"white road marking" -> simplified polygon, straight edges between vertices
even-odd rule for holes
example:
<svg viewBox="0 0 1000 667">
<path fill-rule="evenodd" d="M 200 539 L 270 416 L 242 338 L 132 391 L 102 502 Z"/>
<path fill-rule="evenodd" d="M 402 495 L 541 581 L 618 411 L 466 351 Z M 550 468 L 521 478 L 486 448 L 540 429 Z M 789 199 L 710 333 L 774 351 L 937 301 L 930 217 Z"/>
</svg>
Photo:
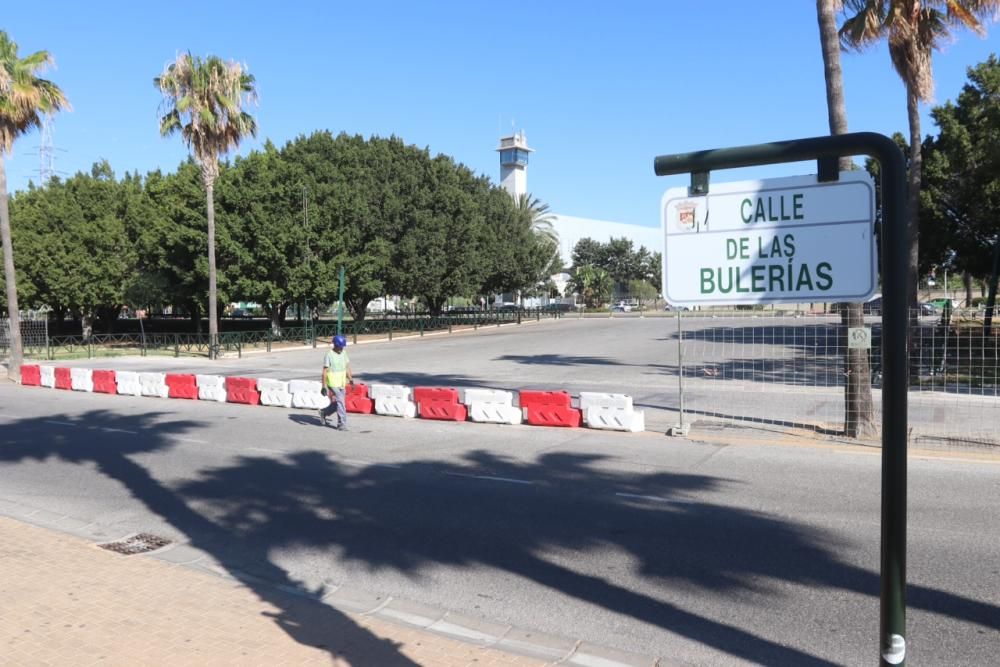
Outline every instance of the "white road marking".
<svg viewBox="0 0 1000 667">
<path fill-rule="evenodd" d="M 462 473 L 446 472 L 443 474 L 450 476 L 486 480 L 528 485 L 534 485 L 533 481 L 484 475 L 464 474 Z"/>
<path fill-rule="evenodd" d="M 697 501 L 678 499 L 665 498 L 656 496 L 645 495 L 626 493 L 617 492 L 615 496 L 631 499 L 646 500 L 654 502 L 676 504 L 696 504 Z"/>
<path fill-rule="evenodd" d="M 43 420 L 43 423 L 53 424 L 74 427 L 78 425 L 73 423 L 51 420 Z"/>
<path fill-rule="evenodd" d="M 175 439 L 180 441 L 198 444 L 209 444 L 209 442 L 207 441 L 190 438 L 187 438 L 174 436 Z"/>
<path fill-rule="evenodd" d="M 106 427 L 98 427 L 99 430 L 110 432 L 114 432 L 130 434 L 136 435 L 139 431 L 136 431 Z"/>
</svg>

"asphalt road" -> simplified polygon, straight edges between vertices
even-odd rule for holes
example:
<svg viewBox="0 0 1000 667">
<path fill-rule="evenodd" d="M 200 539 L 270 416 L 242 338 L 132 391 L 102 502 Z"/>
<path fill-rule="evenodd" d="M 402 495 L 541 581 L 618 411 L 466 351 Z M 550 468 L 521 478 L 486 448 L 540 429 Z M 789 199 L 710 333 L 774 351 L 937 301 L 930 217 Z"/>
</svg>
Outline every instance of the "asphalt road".
<svg viewBox="0 0 1000 667">
<path fill-rule="evenodd" d="M 356 375 L 364 382 L 508 389 L 537 389 L 623 393 L 632 396 L 636 407 L 645 411 L 647 430 L 662 432 L 678 423 L 681 399 L 679 375 L 683 373 L 685 424 L 693 424 L 692 437 L 702 437 L 723 427 L 739 426 L 748 437 L 756 430 L 793 429 L 833 438 L 842 430 L 844 401 L 842 356 L 836 317 L 683 317 L 683 358 L 679 356 L 676 318 L 616 314 L 614 318 L 565 318 L 441 335 L 405 338 L 348 346 Z M 912 442 L 923 448 L 998 448 L 996 424 L 1000 422 L 1000 397 L 995 390 L 973 390 L 951 387 L 946 391 L 911 391 L 909 420 Z M 230 374 L 288 379 L 318 379 L 324 349 L 257 353 L 212 362 L 199 357 L 100 358 L 67 362 L 63 365 L 99 368 Z M 881 402 L 881 389 L 872 390 L 877 412 Z"/>
<path fill-rule="evenodd" d="M 110 539 L 139 529 L 184 541 L 213 555 L 220 566 L 308 592 L 338 583 L 535 630 L 663 657 L 680 664 L 870 664 L 877 659 L 880 459 L 872 448 L 754 439 L 729 445 L 697 443 L 653 433 L 631 434 L 353 416 L 348 434 L 320 428 L 313 413 L 272 408 L 73 393 L 4 385 L 0 387 L 0 508 L 31 508 L 102 527 Z M 1000 520 L 997 513 L 1000 464 L 994 455 L 910 457 L 908 658 L 913 665 L 990 664 L 1000 650 Z M 443 384 L 442 360 L 449 360 L 448 381 L 464 386 L 601 388 L 654 398 L 669 391 L 641 348 L 605 354 L 624 320 L 572 332 L 566 321 L 497 332 L 351 347 L 353 364 L 366 381 Z M 218 372 L 291 378 L 318 376 L 317 351 L 224 360 Z M 535 358 L 554 330 L 568 350 L 540 365 Z M 170 359 L 172 369 L 205 365 Z"/>
</svg>

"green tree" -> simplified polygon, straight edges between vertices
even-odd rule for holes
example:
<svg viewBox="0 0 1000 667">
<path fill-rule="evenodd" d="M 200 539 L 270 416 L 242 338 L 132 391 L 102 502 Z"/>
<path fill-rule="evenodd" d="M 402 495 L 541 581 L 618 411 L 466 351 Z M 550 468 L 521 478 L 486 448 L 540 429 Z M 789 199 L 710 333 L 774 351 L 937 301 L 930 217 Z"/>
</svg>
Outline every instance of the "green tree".
<svg viewBox="0 0 1000 667">
<path fill-rule="evenodd" d="M 253 151 L 244 158 L 237 158 L 234 164 L 220 176 L 219 220 L 230 236 L 233 261 L 227 263 L 223 272 L 234 296 L 261 304 L 266 308 L 273 330 L 280 329 L 287 307 L 300 294 L 295 288 L 305 276 L 298 269 L 307 261 L 308 253 L 304 216 L 305 211 L 300 173 L 285 161 L 276 147 L 268 141 L 262 151 Z"/>
<path fill-rule="evenodd" d="M 58 314 L 68 313 L 81 322 L 84 337 L 90 336 L 95 318 L 99 318 L 109 332 L 124 302 L 124 287 L 136 274 L 134 245 L 128 237 L 124 215 L 123 185 L 116 180 L 109 164 L 105 161 L 93 166 L 89 174 L 79 173 L 64 182 L 53 178 L 45 188 L 29 190 L 14 199 L 14 221 L 20 237 L 25 240 L 24 255 L 28 269 L 26 274 L 35 287 L 35 303 L 48 305 Z"/>
<path fill-rule="evenodd" d="M 575 266 L 570 282 L 570 286 L 583 297 L 587 307 L 599 307 L 609 299 L 613 285 L 613 278 L 606 270 L 590 265 Z"/>
<path fill-rule="evenodd" d="M 847 116 L 840 59 L 840 42 L 836 25 L 836 12 L 841 0 L 817 0 L 817 15 L 824 72 L 829 127 L 831 135 L 847 134 L 848 130 Z M 871 390 L 871 368 L 867 350 L 848 348 L 845 352 L 845 365 L 848 370 L 845 385 L 845 405 L 844 430 L 847 437 L 869 437 L 878 433 Z M 845 333 L 848 328 L 864 326 L 863 303 L 847 303 L 841 309 L 841 323 Z M 850 156 L 841 156 L 838 165 L 838 171 L 846 171 L 852 168 Z"/>
<path fill-rule="evenodd" d="M 586 265 L 597 266 L 602 260 L 602 245 L 600 242 L 588 237 L 579 240 L 574 247 L 571 256 L 572 267 L 580 267 Z"/>
<path fill-rule="evenodd" d="M 926 139 L 924 146 L 925 164 L 921 205 L 921 234 L 931 238 L 939 262 L 947 261 L 960 270 L 979 276 L 990 276 L 987 306 L 987 328 L 992 324 L 992 313 L 996 295 L 997 268 L 1000 263 L 1000 235 L 997 221 L 1000 217 L 1000 62 L 994 54 L 985 62 L 968 69 L 968 81 L 954 104 L 950 101 L 932 110 L 932 116 L 940 129 L 938 137 Z"/>
<path fill-rule="evenodd" d="M 69 104 L 63 92 L 52 82 L 36 76 L 54 61 L 47 51 L 39 51 L 23 58 L 18 57 L 18 47 L 4 31 L 0 31 L 0 238 L 2 242 L 3 264 L 10 329 L 10 360 L 8 378 L 19 383 L 23 354 L 15 268 L 8 201 L 5 165 L 5 156 L 10 155 L 15 139 L 40 125 L 43 115 L 54 113 L 62 109 L 69 109 Z"/>
<path fill-rule="evenodd" d="M 545 246 L 551 248 L 551 260 L 543 270 L 543 279 L 561 269 L 561 263 L 559 259 L 559 236 L 554 225 L 555 217 L 550 211 L 549 205 L 543 202 L 529 193 L 520 193 L 515 200 L 515 206 L 518 214 L 527 220 L 531 230 Z"/>
<path fill-rule="evenodd" d="M 208 301 L 210 348 L 210 358 L 216 358 L 218 349 L 217 284 L 215 237 L 214 184 L 219 174 L 219 158 L 237 147 L 246 136 L 256 136 L 257 126 L 253 117 L 244 110 L 243 105 L 256 99 L 255 79 L 239 63 L 225 62 L 214 55 L 203 59 L 187 53 L 179 55 L 153 82 L 163 95 L 166 111 L 160 120 L 160 133 L 165 136 L 178 131 L 200 165 L 206 194 L 209 292 Z"/>
<path fill-rule="evenodd" d="M 933 93 L 932 53 L 949 41 L 954 28 L 965 27 L 985 36 L 984 22 L 995 17 L 1000 6 L 1000 0 L 844 0 L 847 17 L 839 31 L 843 46 L 859 50 L 886 39 L 892 64 L 905 85 L 909 130 L 909 163 L 906 214 L 909 236 L 909 301 L 915 312 L 919 271 L 919 237 L 918 218 L 922 172 L 922 143 L 919 102 L 931 100 Z"/>
<path fill-rule="evenodd" d="M 174 173 L 164 174 L 157 170 L 147 174 L 142 196 L 134 208 L 134 213 L 145 216 L 137 227 L 132 227 L 138 254 L 140 272 L 157 277 L 155 282 L 168 284 L 165 301 L 181 307 L 188 312 L 196 329 L 200 334 L 205 301 L 208 290 L 208 263 L 205 249 L 207 240 L 204 211 L 205 198 L 200 169 L 191 159 L 179 165 Z M 228 247 L 228 235 L 224 234 L 220 240 Z M 223 289 L 227 277 L 223 273 Z"/>
</svg>

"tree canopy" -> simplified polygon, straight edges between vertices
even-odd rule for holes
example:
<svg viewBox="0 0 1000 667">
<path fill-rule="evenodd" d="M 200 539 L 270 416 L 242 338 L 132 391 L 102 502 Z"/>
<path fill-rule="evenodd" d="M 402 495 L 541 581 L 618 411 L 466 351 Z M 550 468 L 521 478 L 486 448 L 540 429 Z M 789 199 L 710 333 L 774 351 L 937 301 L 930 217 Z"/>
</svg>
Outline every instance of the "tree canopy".
<svg viewBox="0 0 1000 667">
<path fill-rule="evenodd" d="M 369 301 L 387 294 L 421 299 L 431 311 L 439 312 L 452 296 L 472 297 L 533 287 L 550 261 L 554 248 L 505 191 L 448 157 L 405 143 L 399 139 L 318 132 L 292 140 L 280 149 L 271 143 L 234 161 L 220 163 L 216 186 L 220 302 L 247 301 L 262 304 L 278 327 L 291 304 L 307 303 L 312 308 L 336 301 L 339 269 L 345 267 L 345 301 L 355 318 L 363 318 Z M 119 180 L 106 162 L 96 164 L 90 172 L 29 189 L 12 197 L 12 221 L 24 261 L 22 295 L 31 306 L 48 306 L 57 314 L 110 319 L 124 306 L 153 307 L 172 305 L 200 321 L 208 291 L 207 233 L 202 166 L 189 159 L 171 173 L 128 174 Z"/>
</svg>

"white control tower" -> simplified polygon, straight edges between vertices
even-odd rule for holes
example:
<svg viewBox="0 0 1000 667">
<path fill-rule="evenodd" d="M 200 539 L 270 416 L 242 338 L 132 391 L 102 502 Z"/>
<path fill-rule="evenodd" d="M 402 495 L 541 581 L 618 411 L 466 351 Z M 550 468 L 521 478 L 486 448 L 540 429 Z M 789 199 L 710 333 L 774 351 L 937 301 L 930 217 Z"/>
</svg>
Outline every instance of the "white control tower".
<svg viewBox="0 0 1000 667">
<path fill-rule="evenodd" d="M 524 132 L 520 131 L 508 136 L 500 138 L 500 146 L 496 149 L 500 154 L 501 176 L 501 185 L 514 198 L 527 192 L 527 176 L 526 172 L 530 153 L 534 151 L 528 147 Z"/>
</svg>

